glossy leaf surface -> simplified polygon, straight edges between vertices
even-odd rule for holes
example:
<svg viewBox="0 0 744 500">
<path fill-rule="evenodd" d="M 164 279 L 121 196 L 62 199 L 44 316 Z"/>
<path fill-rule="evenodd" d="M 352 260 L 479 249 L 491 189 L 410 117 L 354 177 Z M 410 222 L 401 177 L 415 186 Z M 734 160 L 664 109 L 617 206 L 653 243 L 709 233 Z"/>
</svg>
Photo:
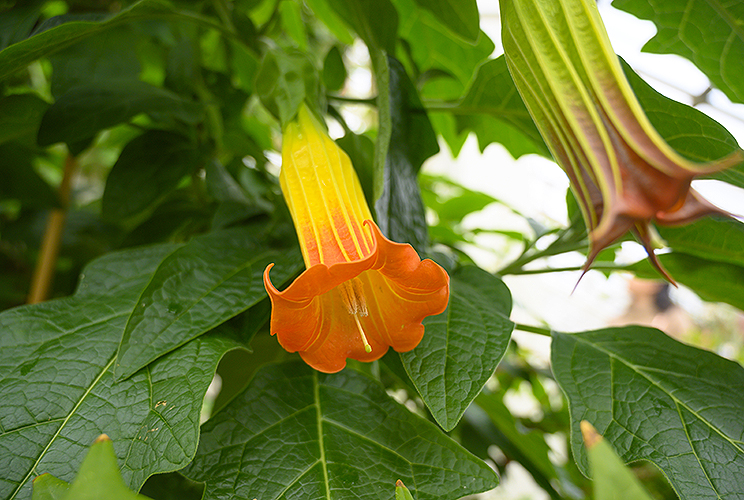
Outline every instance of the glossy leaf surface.
<svg viewBox="0 0 744 500">
<path fill-rule="evenodd" d="M 708 499 L 735 498 L 744 488 L 744 423 L 740 417 L 744 412 L 744 369 L 739 365 L 714 354 L 681 344 L 655 329 L 634 326 L 570 334 L 554 332 L 551 359 L 556 379 L 568 398 L 571 417 L 571 447 L 580 467 L 587 471 L 586 452 L 582 445 L 579 423 L 586 419 L 610 443 L 624 461 L 650 460 L 663 471 L 681 498 Z"/>
<path fill-rule="evenodd" d="M 219 335 L 206 336 L 183 346 L 120 383 L 114 383 L 113 368 L 121 333 L 141 294 L 161 261 L 177 247 L 172 244 L 110 254 L 87 267 L 77 293 L 69 298 L 8 310 L 0 316 L 0 390 L 4 396 L 0 401 L 0 469 L 3 479 L 0 483 L 0 497 L 5 499 L 26 498 L 30 495 L 31 479 L 37 471 L 47 472 L 62 480 L 72 480 L 91 441 L 104 432 L 116 440 L 115 449 L 126 485 L 136 490 L 150 474 L 180 469 L 189 462 L 196 448 L 201 400 L 211 380 L 218 361 L 225 351 L 240 346 L 235 340 Z"/>
<path fill-rule="evenodd" d="M 272 276 L 279 283 L 283 283 L 303 268 L 299 251 L 267 247 L 256 233 L 256 227 L 248 226 L 211 233 L 198 237 L 164 257 L 140 294 L 126 321 L 118 352 L 115 371 L 117 378 L 126 378 L 154 360 L 180 346 L 255 305 L 266 297 L 262 279 L 263 270 L 271 263 L 278 264 Z"/>
<path fill-rule="evenodd" d="M 455 427 L 470 403 L 479 393 L 505 353 L 513 326 L 509 318 L 511 310 L 511 296 L 509 290 L 501 280 L 486 272 L 475 267 L 464 267 L 451 276 L 449 305 L 446 311 L 439 315 L 427 318 L 424 322 L 425 334 L 419 346 L 410 352 L 400 354 L 400 358 L 411 380 L 439 425 L 448 431 Z"/>
<path fill-rule="evenodd" d="M 464 450 L 430 423 L 414 415 L 391 399 L 376 381 L 348 369 L 335 375 L 324 375 L 298 363 L 268 366 L 258 373 L 245 391 L 205 424 L 196 458 L 185 472 L 189 478 L 206 482 L 205 500 L 236 498 L 327 500 L 354 497 L 368 500 L 392 497 L 395 480 L 402 480 L 418 500 L 452 500 L 497 486 L 497 476 L 487 465 Z"/>
<path fill-rule="evenodd" d="M 393 58 L 388 58 L 390 73 L 390 97 L 391 135 L 385 162 L 383 188 L 382 195 L 375 204 L 378 224 L 384 235 L 393 241 L 411 244 L 420 254 L 424 252 L 428 241 L 428 236 L 423 203 L 418 182 L 418 173 L 424 161 L 438 152 L 439 148 L 434 131 L 414 87 L 408 78 L 401 63 Z"/>
</svg>

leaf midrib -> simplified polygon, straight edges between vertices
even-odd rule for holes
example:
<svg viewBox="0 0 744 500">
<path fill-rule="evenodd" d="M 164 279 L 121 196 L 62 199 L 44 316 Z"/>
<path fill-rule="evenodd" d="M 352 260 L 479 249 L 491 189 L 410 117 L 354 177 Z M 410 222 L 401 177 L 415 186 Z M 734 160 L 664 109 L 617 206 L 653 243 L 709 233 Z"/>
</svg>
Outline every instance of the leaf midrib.
<svg viewBox="0 0 744 500">
<path fill-rule="evenodd" d="M 72 416 L 75 415 L 76 411 L 105 374 L 114 363 L 117 358 L 115 353 L 103 368 L 98 375 L 84 392 L 62 423 L 57 431 L 52 437 L 47 444 L 24 478 L 20 481 L 18 486 L 8 499 L 10 500 L 16 498 L 16 496 L 23 487 L 34 472 L 48 450 L 64 428 Z"/>
</svg>

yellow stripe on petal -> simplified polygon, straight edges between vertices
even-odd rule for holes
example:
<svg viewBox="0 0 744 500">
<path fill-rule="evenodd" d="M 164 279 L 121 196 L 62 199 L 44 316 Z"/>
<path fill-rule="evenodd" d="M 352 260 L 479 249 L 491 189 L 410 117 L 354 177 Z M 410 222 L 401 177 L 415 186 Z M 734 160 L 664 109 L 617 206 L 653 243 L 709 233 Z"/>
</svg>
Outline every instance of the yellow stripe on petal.
<svg viewBox="0 0 744 500">
<path fill-rule="evenodd" d="M 371 213 L 364 197 L 359 181 L 348 156 L 326 135 L 321 126 L 304 105 L 299 111 L 297 120 L 288 124 L 285 130 L 282 151 L 282 169 L 280 175 L 280 184 L 298 233 L 305 263 L 308 267 L 320 263 L 330 264 L 362 258 L 371 251 L 371 234 L 363 228 L 363 221 L 371 218 Z"/>
</svg>

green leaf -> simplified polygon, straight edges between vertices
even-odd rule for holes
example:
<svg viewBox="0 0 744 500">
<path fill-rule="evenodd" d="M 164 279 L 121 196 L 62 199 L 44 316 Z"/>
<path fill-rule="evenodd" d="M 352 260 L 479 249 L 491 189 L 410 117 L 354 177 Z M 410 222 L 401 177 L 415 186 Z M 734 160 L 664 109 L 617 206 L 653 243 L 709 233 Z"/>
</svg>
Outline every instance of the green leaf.
<svg viewBox="0 0 744 500">
<path fill-rule="evenodd" d="M 300 105 L 304 100 L 315 103 L 319 103 L 319 77 L 313 65 L 306 54 L 298 52 L 285 52 L 279 49 L 267 51 L 256 76 L 256 90 L 263 104 L 279 121 L 283 126 L 294 118 Z"/>
<path fill-rule="evenodd" d="M 55 53 L 49 58 L 52 65 L 51 92 L 56 98 L 77 86 L 98 83 L 104 84 L 110 80 L 137 80 L 141 71 L 141 67 L 136 52 L 133 48 L 133 44 L 140 34 L 121 26 L 101 33 L 93 37 L 85 39 L 61 51 Z"/>
<path fill-rule="evenodd" d="M 659 260 L 666 270 L 680 283 L 690 288 L 702 298 L 709 301 L 727 303 L 744 311 L 744 265 L 737 265 L 694 256 L 679 252 L 673 252 L 665 254 L 658 255 Z M 644 259 L 628 267 L 630 271 L 634 272 L 639 278 L 658 279 L 660 274 Z"/>
<path fill-rule="evenodd" d="M 537 153 L 550 158 L 550 154 L 539 133 L 510 76 L 504 56 L 500 56 L 496 59 L 490 60 L 479 67 L 464 97 L 451 111 L 456 114 L 459 131 L 470 129 L 476 133 L 481 151 L 492 142 L 498 142 L 504 145 L 515 158 L 525 154 Z"/>
<path fill-rule="evenodd" d="M 115 368 L 117 380 L 128 377 L 154 360 L 245 311 L 267 297 L 262 278 L 264 270 L 271 263 L 277 263 L 271 275 L 276 284 L 284 283 L 303 268 L 302 260 L 298 251 L 270 247 L 260 238 L 254 225 L 223 230 L 197 237 L 164 258 L 137 300 L 137 304 L 127 319 L 118 352 Z"/>
<path fill-rule="evenodd" d="M 712 353 L 679 343 L 656 329 L 634 326 L 570 334 L 553 332 L 551 362 L 556 379 L 568 398 L 571 418 L 571 446 L 580 468 L 587 473 L 587 455 L 581 443 L 580 422 L 586 419 L 611 444 L 626 463 L 644 459 L 651 461 L 663 471 L 680 497 L 701 500 L 737 497 L 744 489 L 744 422 L 740 417 L 744 412 L 744 368 Z"/>
<path fill-rule="evenodd" d="M 60 484 L 47 480 L 40 482 L 34 480 L 33 500 L 47 498 L 65 500 L 95 500 L 103 498 L 110 500 L 147 500 L 148 497 L 138 494 L 128 488 L 124 483 L 120 473 L 112 441 L 103 433 L 95 441 L 88 451 L 73 482 L 63 490 Z M 57 496 L 63 491 L 63 495 Z"/>
<path fill-rule="evenodd" d="M 222 335 L 211 334 L 191 342 L 163 357 L 124 381 L 115 384 L 112 370 L 122 331 L 140 296 L 161 261 L 178 246 L 162 245 L 108 254 L 87 266 L 76 294 L 72 297 L 9 310 L 0 315 L 0 383 L 3 396 L 0 400 L 0 470 L 4 479 L 0 482 L 0 497 L 7 500 L 30 497 L 31 479 L 38 471 L 47 472 L 63 480 L 72 481 L 92 438 L 104 432 L 115 440 L 114 446 L 126 485 L 136 491 L 151 474 L 181 469 L 191 460 L 196 449 L 202 400 L 222 353 L 240 346 L 238 342 Z"/>
<path fill-rule="evenodd" d="M 535 429 L 529 430 L 518 424 L 516 420 L 502 400 L 501 395 L 489 393 L 484 391 L 475 398 L 476 407 L 471 407 L 465 417 L 466 421 L 474 425 L 478 423 L 479 412 L 473 410 L 481 409 L 493 425 L 495 429 L 489 440 L 483 442 L 487 445 L 492 444 L 498 446 L 509 460 L 514 460 L 520 463 L 533 477 L 538 484 L 547 491 L 552 491 L 556 494 L 552 481 L 556 482 L 558 478 L 555 467 L 549 458 L 550 449 L 543 434 Z"/>
<path fill-rule="evenodd" d="M 744 58 L 744 5 L 740 2 L 723 2 L 711 0 L 613 0 L 612 5 L 637 17 L 653 21 L 657 28 L 657 34 L 643 47 L 643 51 L 662 54 L 671 53 L 678 54 L 690 60 L 708 76 L 715 86 L 722 90 L 732 101 L 744 102 L 744 81 L 741 74 L 741 62 Z"/>
<path fill-rule="evenodd" d="M 653 500 L 644 489 L 638 479 L 623 463 L 611 447 L 596 431 L 587 421 L 581 421 L 581 428 L 587 450 L 588 459 L 593 479 L 593 491 L 595 500 L 616 500 L 622 498 L 631 498 L 635 500 Z"/>
<path fill-rule="evenodd" d="M 18 3 L 8 11 L 6 10 L 0 14 L 0 50 L 4 49 L 8 46 L 12 44 L 27 38 L 34 26 L 38 21 L 43 2 L 42 0 L 28 0 L 22 4 Z"/>
<path fill-rule="evenodd" d="M 300 498 L 307 500 L 362 498 L 371 499 L 390 498 L 392 481 L 399 479 L 412 487 L 412 492 L 418 500 L 447 500 L 496 487 L 498 477 L 486 464 L 470 454 L 428 422 L 413 414 L 390 398 L 379 383 L 349 369 L 333 375 L 319 373 L 300 363 L 267 366 L 259 371 L 246 390 L 204 425 L 198 451 L 193 463 L 184 471 L 188 478 L 206 482 L 205 500 L 220 498 L 258 498 L 265 500 Z"/>
<path fill-rule="evenodd" d="M 65 22 L 63 17 L 50 19 L 29 38 L 9 46 L 0 52 L 0 81 L 12 74 L 22 69 L 35 60 L 63 49 L 81 40 L 126 22 L 150 18 L 159 15 L 171 13 L 172 7 L 165 0 L 140 0 L 128 8 L 123 10 L 116 15 L 106 16 L 101 20 L 80 20 Z"/>
<path fill-rule="evenodd" d="M 389 54 L 394 54 L 397 39 L 398 17 L 397 11 L 390 0 L 327 0 L 328 4 L 343 21 L 354 30 L 370 49 L 380 49 L 385 51 Z"/>
<path fill-rule="evenodd" d="M 388 60 L 390 72 L 389 88 L 391 125 L 391 135 L 385 163 L 383 192 L 375 204 L 378 223 L 382 232 L 389 238 L 395 241 L 411 243 L 419 253 L 423 253 L 428 243 L 428 236 L 423 203 L 418 183 L 418 173 L 424 161 L 439 151 L 436 135 L 414 88 L 401 64 L 390 56 Z"/>
<path fill-rule="evenodd" d="M 365 135 L 361 135 L 352 133 L 348 133 L 335 141 L 349 155 L 352 164 L 359 178 L 367 202 L 371 207 L 374 203 L 373 191 L 374 177 L 374 151 L 375 145 L 373 141 Z"/>
<path fill-rule="evenodd" d="M 329 0 L 305 0 L 305 2 L 310 8 L 318 19 L 323 22 L 332 34 L 342 43 L 346 45 L 352 45 L 354 42 L 354 37 L 349 31 L 337 12 L 329 5 Z"/>
<path fill-rule="evenodd" d="M 470 42 L 475 42 L 480 34 L 480 19 L 477 4 L 475 0 L 416 0 L 416 3 L 421 7 L 430 11 L 443 25 L 447 26 L 450 30 L 466 40 Z"/>
<path fill-rule="evenodd" d="M 13 142 L 0 144 L 0 185 L 0 199 L 18 199 L 24 206 L 45 208 L 58 206 L 59 202 L 57 194 L 36 172 L 32 165 L 33 152 L 25 147 Z"/>
<path fill-rule="evenodd" d="M 398 480 L 396 484 L 395 493 L 395 500 L 414 500 L 410 492 L 401 480 Z"/>
<path fill-rule="evenodd" d="M 92 138 L 100 131 L 124 122 L 142 113 L 158 113 L 189 124 L 196 124 L 202 119 L 203 110 L 200 104 L 183 98 L 171 91 L 135 80 L 124 80 L 82 85 L 73 88 L 61 96 L 45 113 L 39 130 L 38 141 L 40 145 L 45 146 L 64 141 L 69 145 Z"/>
<path fill-rule="evenodd" d="M 279 5 L 279 11 L 281 15 L 282 24 L 286 32 L 303 52 L 307 50 L 307 35 L 304 22 L 303 23 L 301 8 L 300 4 L 292 0 L 282 0 Z"/>
<path fill-rule="evenodd" d="M 455 99 L 459 97 L 480 63 L 492 54 L 495 48 L 493 43 L 485 34 L 481 32 L 475 45 L 453 36 L 434 16 L 431 12 L 417 7 L 413 0 L 395 0 L 395 4 L 400 16 L 400 37 L 406 41 L 410 47 L 410 53 L 420 73 L 437 70 L 454 77 L 456 93 L 450 96 L 429 95 L 425 88 L 423 94 L 428 97 Z"/>
<path fill-rule="evenodd" d="M 658 226 L 659 233 L 667 244 L 673 251 L 687 254 L 707 260 L 726 263 L 744 267 L 744 223 L 732 218 L 714 216 L 703 218 L 683 226 Z"/>
<path fill-rule="evenodd" d="M 342 89 L 348 75 L 339 46 L 334 45 L 329 50 L 326 55 L 323 66 L 323 82 L 327 89 L 331 91 L 337 91 Z"/>
<path fill-rule="evenodd" d="M 152 207 L 177 187 L 182 178 L 195 170 L 200 161 L 199 154 L 188 138 L 172 132 L 157 130 L 150 130 L 135 138 L 126 145 L 108 175 L 102 199 L 101 214 L 104 219 L 112 221 L 121 221 L 135 216 Z"/>
<path fill-rule="evenodd" d="M 43 115 L 50 105 L 36 95 L 31 93 L 10 95 L 0 99 L 0 144 L 12 141 L 31 147 L 36 147 L 36 136 Z"/>
<path fill-rule="evenodd" d="M 424 319 L 425 334 L 419 346 L 407 353 L 401 353 L 400 357 L 410 378 L 437 422 L 447 431 L 453 429 L 472 400 L 477 396 L 505 353 L 513 326 L 509 318 L 511 310 L 511 295 L 507 287 L 500 279 L 474 266 L 462 267 L 451 276 L 450 298 L 447 310 L 439 315 Z"/>
<path fill-rule="evenodd" d="M 203 490 L 203 485 L 189 480 L 177 472 L 170 472 L 172 473 L 158 474 L 150 477 L 143 486 L 140 491 L 141 494 L 156 500 L 202 500 Z M 239 350 L 237 351 L 231 351 L 225 355 L 227 356 L 237 352 L 245 353 Z"/>
<path fill-rule="evenodd" d="M 68 483 L 57 478 L 48 473 L 43 473 L 33 479 L 33 483 L 32 500 L 62 500 L 69 489 L 69 485 Z"/>
<path fill-rule="evenodd" d="M 662 137 L 680 154 L 698 162 L 706 162 L 721 158 L 739 149 L 736 139 L 720 124 L 697 109 L 665 97 L 650 86 L 627 65 L 621 57 L 621 64 L 630 83 L 650 121 Z M 739 187 L 744 188 L 744 163 L 735 167 L 710 175 L 709 177 L 725 181 Z"/>
</svg>

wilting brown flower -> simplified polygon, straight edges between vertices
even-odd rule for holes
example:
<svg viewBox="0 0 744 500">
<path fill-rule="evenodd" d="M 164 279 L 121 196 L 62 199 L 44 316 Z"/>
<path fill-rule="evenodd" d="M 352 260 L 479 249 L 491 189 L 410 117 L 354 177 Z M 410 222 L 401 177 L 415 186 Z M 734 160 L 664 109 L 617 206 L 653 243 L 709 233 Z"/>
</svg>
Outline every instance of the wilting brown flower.
<svg viewBox="0 0 744 500">
<path fill-rule="evenodd" d="M 744 160 L 741 150 L 710 163 L 695 163 L 681 156 L 668 145 L 649 122 L 624 75 L 593 0 L 501 0 L 503 46 L 509 70 L 524 101 L 556 161 L 566 172 L 588 227 L 591 247 L 585 267 L 586 271 L 600 251 L 631 230 L 644 246 L 652 263 L 669 280 L 674 282 L 658 261 L 652 244 L 653 224 L 672 225 L 684 224 L 708 214 L 726 214 L 705 200 L 690 187 L 694 177 L 728 168 Z"/>
</svg>

